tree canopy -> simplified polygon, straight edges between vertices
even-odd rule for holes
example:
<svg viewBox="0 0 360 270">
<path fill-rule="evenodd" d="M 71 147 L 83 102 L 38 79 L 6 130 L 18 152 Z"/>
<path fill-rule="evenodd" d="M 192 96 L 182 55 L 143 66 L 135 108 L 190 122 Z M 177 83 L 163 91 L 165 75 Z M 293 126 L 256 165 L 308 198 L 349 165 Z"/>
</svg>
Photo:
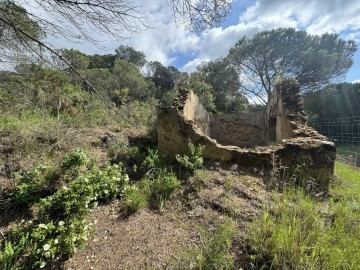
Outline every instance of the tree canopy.
<svg viewBox="0 0 360 270">
<path fill-rule="evenodd" d="M 197 76 L 202 79 L 205 83 L 209 84 L 212 88 L 213 101 L 215 105 L 216 111 L 221 112 L 236 112 L 240 111 L 244 109 L 248 103 L 247 99 L 242 95 L 239 91 L 240 84 L 238 75 L 234 67 L 230 66 L 228 62 L 223 59 L 218 59 L 218 60 L 207 62 L 200 65 L 192 76 Z"/>
<path fill-rule="evenodd" d="M 293 77 L 297 79 L 301 86 L 302 92 L 317 90 L 339 78 L 345 75 L 352 64 L 352 57 L 356 50 L 357 46 L 354 40 L 343 40 L 336 34 L 311 35 L 303 31 L 296 30 L 291 28 L 286 29 L 282 28 L 274 30 L 261 32 L 257 34 L 252 38 L 244 37 L 237 42 L 235 46 L 231 49 L 226 59 L 237 71 L 240 76 L 241 82 L 240 91 L 252 97 L 256 96 L 261 103 L 265 104 L 276 79 L 283 76 Z"/>
<path fill-rule="evenodd" d="M 319 91 L 304 94 L 304 104 L 306 112 L 312 115 L 321 119 L 338 118 L 343 117 L 360 116 L 360 83 L 353 84 L 351 83 L 342 83 L 338 84 L 332 84 L 325 87 Z"/>
<path fill-rule="evenodd" d="M 5 64 L 9 63 L 11 64 L 16 61 L 16 55 L 24 51 L 32 51 L 39 54 L 38 48 L 33 43 L 32 37 L 36 39 L 41 39 L 46 36 L 40 27 L 39 22 L 28 16 L 26 9 L 18 5 L 11 1 L 5 0 L 7 1 L 0 1 L 0 63 Z M 17 31 L 17 29 L 22 29 L 22 31 Z"/>
</svg>

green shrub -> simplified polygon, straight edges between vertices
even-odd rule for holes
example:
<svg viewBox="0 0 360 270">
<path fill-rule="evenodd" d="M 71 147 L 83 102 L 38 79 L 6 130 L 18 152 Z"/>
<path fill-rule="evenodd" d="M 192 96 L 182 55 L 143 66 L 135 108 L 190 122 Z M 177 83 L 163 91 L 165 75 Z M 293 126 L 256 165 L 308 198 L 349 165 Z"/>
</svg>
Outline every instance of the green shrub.
<svg viewBox="0 0 360 270">
<path fill-rule="evenodd" d="M 15 203 L 20 206 L 30 206 L 38 202 L 41 198 L 49 195 L 55 191 L 56 184 L 59 182 L 60 177 L 60 173 L 57 169 L 52 166 L 38 165 L 38 166 L 23 174 L 24 175 L 17 174 L 16 178 L 18 182 L 16 189 L 13 194 L 13 199 Z"/>
<path fill-rule="evenodd" d="M 129 146 L 127 142 L 123 139 L 119 139 L 116 143 L 110 145 L 108 149 L 108 156 L 113 163 L 121 163 L 126 167 L 129 172 L 133 169 L 134 165 L 139 166 L 140 166 L 142 162 L 144 157 L 139 148 L 140 147 L 134 146 Z"/>
<path fill-rule="evenodd" d="M 78 149 L 74 152 L 65 156 L 61 165 L 59 166 L 41 164 L 30 170 L 22 174 L 16 174 L 16 178 L 18 182 L 16 189 L 13 194 L 13 199 L 16 204 L 22 206 L 30 206 L 40 201 L 40 199 L 52 194 L 63 184 L 66 184 L 60 182 L 68 182 L 74 179 L 80 172 L 80 167 L 90 163 L 90 161 L 83 150 Z"/>
<path fill-rule="evenodd" d="M 148 201 L 147 194 L 146 194 L 140 189 L 135 186 L 130 186 L 126 188 L 124 197 L 124 201 L 123 206 L 124 204 L 124 210 L 126 215 L 130 215 L 135 213 L 139 210 L 143 208 L 147 205 L 147 199 Z"/>
<path fill-rule="evenodd" d="M 152 169 L 163 169 L 166 167 L 166 163 L 164 157 L 159 153 L 158 149 L 155 149 L 147 148 L 147 154 L 144 159 L 141 165 L 141 167 L 147 171 L 151 170 Z"/>
<path fill-rule="evenodd" d="M 45 218 L 50 215 L 51 218 L 55 220 L 78 215 L 81 216 L 89 213 L 89 206 L 98 201 L 106 201 L 115 197 L 122 198 L 124 188 L 128 180 L 127 176 L 119 165 L 113 165 L 104 169 L 100 169 L 96 167 L 81 175 L 71 182 L 69 183 L 68 187 L 61 188 L 60 190 L 53 195 L 41 201 L 40 205 L 39 214 L 41 217 Z"/>
<path fill-rule="evenodd" d="M 91 207 L 101 201 L 106 201 L 115 197 L 119 198 L 123 198 L 128 181 L 128 177 L 119 165 L 114 165 L 103 169 L 93 166 L 60 189 L 52 195 L 42 199 L 38 205 L 38 216 L 36 221 L 23 224 L 17 226 L 8 234 L 6 239 L 0 249 L 0 269 L 8 270 L 13 269 L 35 269 L 44 267 L 47 262 L 55 258 L 66 258 L 72 255 L 76 250 L 76 248 L 84 246 L 91 233 L 92 225 L 87 219 Z M 41 175 L 41 171 L 36 173 L 35 176 Z"/>
<path fill-rule="evenodd" d="M 79 149 L 77 149 L 74 153 L 66 155 L 63 160 L 61 167 L 64 170 L 71 170 L 80 168 L 82 166 L 86 165 L 89 161 L 89 160 L 86 154 L 83 150 Z"/>
<path fill-rule="evenodd" d="M 201 168 L 203 164 L 203 157 L 202 157 L 204 149 L 204 146 L 200 145 L 196 147 L 196 146 L 189 141 L 189 155 L 180 156 L 179 154 L 176 155 L 176 159 L 180 165 L 181 165 L 190 171 L 193 171 Z"/>
<path fill-rule="evenodd" d="M 140 189 L 148 196 L 149 204 L 152 207 L 161 209 L 165 203 L 170 197 L 173 192 L 182 184 L 177 178 L 175 174 L 171 172 L 169 172 L 165 169 L 163 170 L 159 169 L 155 174 L 150 175 L 146 178 L 142 180 L 139 184 Z"/>
</svg>

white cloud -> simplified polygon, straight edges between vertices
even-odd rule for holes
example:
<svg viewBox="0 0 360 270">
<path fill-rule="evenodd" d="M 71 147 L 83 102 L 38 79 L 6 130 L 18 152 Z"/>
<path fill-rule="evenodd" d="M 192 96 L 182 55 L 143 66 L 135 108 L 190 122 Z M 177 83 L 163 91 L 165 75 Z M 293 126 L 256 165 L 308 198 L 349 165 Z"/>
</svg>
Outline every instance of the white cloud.
<svg viewBox="0 0 360 270">
<path fill-rule="evenodd" d="M 88 53 L 111 53 L 121 44 L 128 45 L 144 52 L 150 61 L 158 61 L 166 65 L 173 64 L 177 56 L 181 58 L 181 54 L 186 54 L 190 59 L 181 70 L 192 72 L 200 62 L 216 59 L 227 54 L 230 48 L 234 46 L 237 41 L 244 36 L 251 37 L 258 32 L 282 27 L 291 27 L 299 29 L 305 29 L 312 34 L 321 34 L 327 32 L 340 33 L 342 38 L 360 39 L 360 1 L 344 0 L 328 0 L 324 1 L 314 0 L 258 0 L 245 10 L 233 10 L 233 17 L 238 19 L 235 25 L 214 28 L 199 35 L 187 31 L 182 27 L 176 27 L 174 22 L 172 13 L 165 0 L 134 0 L 135 4 L 142 6 L 144 11 L 148 14 L 147 22 L 152 28 L 141 32 L 133 34 L 131 38 L 121 41 L 106 41 L 103 48 L 98 48 L 88 44 L 71 44 L 63 40 L 49 38 L 50 42 L 58 47 L 74 47 Z"/>
<path fill-rule="evenodd" d="M 350 38 L 356 40 L 360 38 L 360 8 L 360 1 L 349 1 L 330 0 L 324 1 L 310 0 L 258 0 L 255 4 L 251 6 L 244 12 L 239 15 L 239 24 L 224 28 L 215 28 L 207 32 L 202 35 L 197 48 L 198 52 L 196 59 L 191 61 L 184 66 L 183 71 L 193 71 L 194 63 L 200 63 L 204 60 L 213 59 L 226 55 L 228 51 L 241 37 L 246 36 L 250 37 L 258 32 L 283 27 L 289 27 L 306 30 L 312 34 L 322 34 L 328 32 L 341 34 L 345 38 Z"/>
<path fill-rule="evenodd" d="M 353 84 L 358 83 L 360 83 L 360 79 L 359 79 L 352 81 Z"/>
</svg>

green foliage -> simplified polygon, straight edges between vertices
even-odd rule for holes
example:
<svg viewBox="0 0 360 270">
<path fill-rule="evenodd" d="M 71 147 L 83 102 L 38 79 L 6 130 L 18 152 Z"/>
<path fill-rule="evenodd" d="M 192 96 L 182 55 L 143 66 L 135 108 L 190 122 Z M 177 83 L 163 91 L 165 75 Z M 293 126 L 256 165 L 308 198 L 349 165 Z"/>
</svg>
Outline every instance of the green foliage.
<svg viewBox="0 0 360 270">
<path fill-rule="evenodd" d="M 0 1 L 0 18 L 5 21 L 0 22 L 0 46 L 2 61 L 6 62 L 7 53 L 12 50 L 17 54 L 23 50 L 26 49 L 33 44 L 33 40 L 28 36 L 29 34 L 34 38 L 40 40 L 45 37 L 45 34 L 40 27 L 39 22 L 33 17 L 29 16 L 28 12 L 25 8 L 18 4 L 13 1 L 8 0 Z M 17 29 L 20 29 L 24 32 L 17 31 Z M 22 59 L 23 61 L 27 58 L 23 57 Z M 14 58 L 10 58 L 13 63 Z M 27 33 L 28 35 L 26 35 L 23 32 Z"/>
<path fill-rule="evenodd" d="M 226 218 L 221 224 L 217 224 L 215 231 L 211 232 L 206 232 L 205 230 L 201 230 L 201 234 L 204 241 L 203 245 L 197 248 L 190 251 L 188 255 L 185 255 L 185 261 L 189 260 L 193 267 L 192 269 L 205 270 L 232 269 L 234 269 L 234 259 L 230 252 L 230 249 L 235 236 L 237 235 L 238 231 L 236 223 L 231 218 Z"/>
<path fill-rule="evenodd" d="M 89 56 L 83 53 L 78 50 L 72 49 L 60 49 L 60 52 L 61 56 L 65 58 L 72 66 L 74 68 L 78 70 L 83 70 L 88 68 L 90 61 Z M 65 68 L 67 68 L 66 65 Z"/>
<path fill-rule="evenodd" d="M 30 170 L 22 174 L 17 174 L 17 186 L 13 194 L 13 199 L 16 204 L 22 206 L 30 206 L 41 201 L 39 200 L 56 192 L 56 189 L 65 182 L 71 180 L 80 173 L 80 167 L 89 163 L 89 160 L 84 151 L 77 149 L 74 153 L 66 155 L 63 160 L 63 163 L 59 166 L 53 166 L 41 164 Z"/>
<path fill-rule="evenodd" d="M 143 161 L 141 166 L 146 170 L 157 169 L 163 169 L 166 167 L 166 163 L 164 158 L 161 154 L 158 149 L 147 148 L 147 154 Z"/>
<path fill-rule="evenodd" d="M 198 67 L 195 73 L 190 76 L 195 77 L 206 83 L 208 88 L 209 85 L 212 89 L 212 90 L 209 89 L 199 96 L 204 95 L 205 103 L 213 101 L 215 105 L 215 111 L 219 112 L 228 113 L 238 112 L 246 109 L 248 102 L 246 98 L 239 92 L 240 85 L 239 81 L 239 77 L 234 67 L 228 64 L 228 62 L 223 59 L 217 59 L 219 60 L 209 62 L 202 65 Z M 208 96 L 210 91 L 213 97 Z M 191 89 L 196 92 L 198 89 Z"/>
<path fill-rule="evenodd" d="M 162 99 L 165 95 L 173 90 L 176 84 L 176 82 L 181 75 L 181 72 L 174 67 L 172 66 L 167 67 L 163 66 L 160 62 L 154 61 L 156 62 L 150 62 L 147 64 L 149 71 L 149 77 L 154 84 L 154 86 L 156 90 L 155 97 L 159 99 Z"/>
<path fill-rule="evenodd" d="M 211 85 L 207 83 L 203 80 L 201 78 L 199 75 L 193 75 L 192 77 L 191 75 L 188 85 L 189 88 L 194 91 L 195 94 L 197 94 L 202 104 L 208 111 L 212 112 L 216 111 L 216 107 L 214 101 L 215 100 L 214 95 L 214 91 Z"/>
<path fill-rule="evenodd" d="M 140 51 L 137 51 L 133 48 L 128 46 L 122 45 L 120 45 L 116 50 L 115 48 L 116 58 L 119 60 L 125 60 L 130 63 L 134 64 L 139 69 L 145 65 L 147 61 L 144 53 Z"/>
<path fill-rule="evenodd" d="M 128 102 L 136 100 L 141 101 L 145 101 L 153 96 L 154 93 L 151 92 L 151 83 L 150 85 L 141 74 L 135 64 L 129 62 L 125 60 L 116 60 L 111 69 L 105 68 L 93 68 L 82 71 L 85 76 L 103 97 L 114 102 L 118 106 Z"/>
<path fill-rule="evenodd" d="M 196 146 L 189 141 L 188 148 L 189 146 L 189 155 L 185 155 L 181 156 L 178 154 L 176 155 L 176 159 L 178 163 L 190 171 L 193 171 L 201 168 L 203 164 L 203 156 L 204 146 L 200 145 Z"/>
<path fill-rule="evenodd" d="M 127 98 L 132 101 L 134 100 L 145 101 L 153 95 L 149 90 L 149 86 L 147 81 L 145 79 L 140 73 L 136 65 L 129 62 L 125 60 L 117 60 L 112 70 L 112 75 L 116 78 L 117 84 L 116 89 L 123 89 L 128 88 L 129 90 Z"/>
<path fill-rule="evenodd" d="M 98 201 L 106 201 L 115 197 L 119 198 L 123 197 L 123 191 L 129 177 L 123 173 L 122 168 L 118 165 L 113 165 L 101 170 L 95 166 L 88 171 L 82 174 L 69 183 L 67 187 L 62 188 L 53 195 L 41 201 L 40 205 L 39 214 L 45 220 L 49 217 L 54 220 L 68 218 L 75 216 L 83 216 L 89 213 L 89 206 Z"/>
<path fill-rule="evenodd" d="M 323 85 L 331 83 L 331 81 L 344 75 L 352 65 L 352 57 L 356 50 L 357 46 L 354 40 L 344 40 L 339 38 L 337 34 L 330 34 L 326 33 L 321 36 L 310 35 L 305 32 L 290 28 L 279 28 L 279 29 L 261 32 L 250 38 L 245 37 L 239 40 L 235 46 L 231 49 L 229 54 L 226 59 L 239 71 L 244 79 L 241 83 L 240 90 L 250 96 L 255 96 L 261 100 L 265 105 L 267 100 L 262 97 L 270 94 L 275 81 L 278 76 L 279 72 L 287 77 L 294 77 L 300 84 L 303 91 L 308 91 L 319 90 Z M 259 93 L 259 85 L 253 82 L 261 82 L 261 90 Z"/>
<path fill-rule="evenodd" d="M 69 114 L 74 114 L 79 112 L 77 111 L 89 102 L 89 94 L 81 90 L 80 85 L 75 85 L 70 82 L 70 78 L 58 70 L 46 69 L 34 64 L 21 64 L 16 67 L 18 73 L 17 75 L 13 75 L 11 81 L 0 84 L 0 108 L 9 111 L 16 109 L 20 110 L 37 108 L 43 112 L 59 117 L 61 112 L 65 112 Z"/>
<path fill-rule="evenodd" d="M 157 208 L 162 208 L 162 207 L 166 201 L 170 198 L 171 194 L 180 186 L 181 182 L 179 181 L 174 173 L 170 173 L 165 171 L 155 178 L 152 181 L 150 185 L 150 192 L 149 197 L 150 201 L 150 205 L 155 206 L 159 207 Z"/>
<path fill-rule="evenodd" d="M 66 155 L 63 160 L 61 167 L 64 170 L 71 170 L 80 168 L 82 166 L 86 165 L 89 161 L 89 160 L 86 154 L 83 150 L 79 149 L 77 149 L 74 153 Z"/>
<path fill-rule="evenodd" d="M 100 55 L 97 54 L 89 56 L 89 64 L 88 68 L 91 69 L 109 69 L 113 68 L 114 64 L 116 60 L 116 56 L 112 54 Z"/>
<path fill-rule="evenodd" d="M 125 189 L 123 206 L 124 204 L 124 210 L 126 215 L 130 215 L 135 213 L 139 210 L 145 207 L 148 203 L 148 199 L 147 195 L 143 190 L 138 188 L 137 186 L 133 185 L 134 186 L 130 186 Z"/>
<path fill-rule="evenodd" d="M 320 90 L 315 92 L 311 92 L 304 95 L 304 105 L 306 112 L 315 115 L 321 119 L 335 118 L 356 116 L 359 115 L 360 99 L 360 84 L 345 83 L 336 84 L 330 85 Z"/>
<path fill-rule="evenodd" d="M 182 184 L 177 178 L 175 174 L 164 169 L 158 169 L 155 173 L 149 175 L 139 183 L 140 189 L 147 194 L 149 205 L 154 208 L 158 208 L 161 209 L 165 203 L 170 197 L 173 192 Z"/>
<path fill-rule="evenodd" d="M 60 177 L 60 173 L 52 166 L 38 165 L 38 166 L 25 173 L 22 175 L 18 174 L 16 178 L 17 178 L 18 184 L 13 194 L 13 199 L 15 203 L 21 206 L 30 206 L 35 203 L 39 202 L 40 199 L 49 195 L 54 191 L 54 187 L 59 181 Z"/>
<path fill-rule="evenodd" d="M 122 167 L 114 165 L 103 169 L 93 166 L 72 180 L 67 186 L 63 186 L 52 195 L 44 198 L 38 203 L 38 217 L 34 222 L 30 221 L 15 227 L 8 235 L 0 250 L 0 268 L 5 270 L 16 269 L 33 269 L 42 268 L 50 261 L 56 258 L 66 258 L 70 256 L 75 252 L 77 248 L 84 246 L 90 235 L 92 228 L 92 224 L 87 221 L 87 217 L 90 212 L 90 207 L 97 204 L 97 202 L 110 200 L 115 197 L 122 198 L 128 182 L 128 177 L 123 171 Z M 73 169 L 80 164 L 82 164 L 85 159 L 81 152 L 77 150 L 72 157 L 68 156 L 62 164 L 68 164 L 67 168 Z M 45 172 L 38 169 L 31 172 L 33 176 L 28 176 L 29 181 L 34 181 L 33 178 L 46 178 L 40 174 Z"/>
<path fill-rule="evenodd" d="M 256 253 L 254 263 L 257 268 L 288 269 L 356 269 L 360 263 L 360 257 L 356 255 L 360 249 L 360 244 L 357 240 L 360 236 L 360 213 L 359 209 L 360 197 L 359 171 L 341 163 L 336 163 L 336 170 L 337 180 L 332 184 L 331 189 L 332 196 L 328 202 L 319 202 L 307 195 L 300 189 L 291 189 L 276 197 L 274 202 L 269 205 L 260 220 L 255 220 L 250 231 L 249 243 Z"/>
</svg>

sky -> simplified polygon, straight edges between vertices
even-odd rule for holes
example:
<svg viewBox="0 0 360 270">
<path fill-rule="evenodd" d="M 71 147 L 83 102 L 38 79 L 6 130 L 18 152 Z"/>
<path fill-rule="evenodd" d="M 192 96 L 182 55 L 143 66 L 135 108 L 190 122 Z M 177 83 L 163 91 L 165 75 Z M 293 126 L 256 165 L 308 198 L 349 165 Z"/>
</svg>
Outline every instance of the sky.
<svg viewBox="0 0 360 270">
<path fill-rule="evenodd" d="M 281 27 L 290 27 L 305 30 L 310 34 L 337 33 L 342 39 L 354 39 L 360 46 L 360 1 L 356 0 L 246 0 L 235 0 L 232 7 L 232 12 L 219 27 L 213 28 L 200 33 L 190 32 L 183 27 L 175 24 L 171 10 L 166 4 L 166 0 L 134 0 L 148 15 L 146 21 L 151 28 L 133 34 L 130 38 L 120 41 L 109 40 L 105 37 L 100 38 L 105 41 L 98 47 L 87 43 L 77 44 L 71 44 L 67 41 L 48 37 L 48 42 L 57 47 L 72 47 L 89 54 L 101 54 L 112 53 L 120 45 L 127 45 L 145 53 L 148 61 L 160 61 L 164 66 L 172 65 L 183 71 L 191 73 L 195 70 L 196 66 L 205 61 L 214 60 L 227 54 L 230 48 L 234 46 L 236 42 L 244 36 L 251 37 L 260 31 L 274 29 Z M 347 82 L 360 81 L 360 47 L 353 59 L 354 63 L 346 77 Z"/>
</svg>

